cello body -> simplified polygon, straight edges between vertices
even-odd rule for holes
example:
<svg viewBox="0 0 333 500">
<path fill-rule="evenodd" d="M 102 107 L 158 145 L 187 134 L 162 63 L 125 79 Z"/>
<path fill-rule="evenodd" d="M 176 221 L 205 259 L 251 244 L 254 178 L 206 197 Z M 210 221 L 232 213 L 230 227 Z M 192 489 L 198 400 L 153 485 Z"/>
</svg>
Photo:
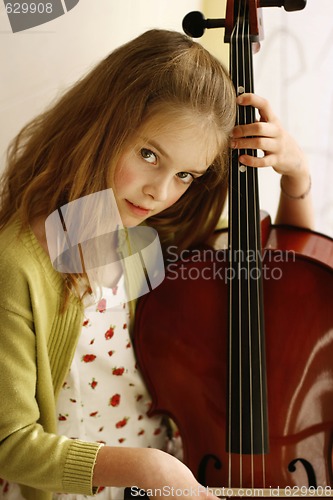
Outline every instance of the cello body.
<svg viewBox="0 0 333 500">
<path fill-rule="evenodd" d="M 269 216 L 260 221 L 257 170 L 239 164 L 239 151 L 233 155 L 229 176 L 229 234 L 216 234 L 207 245 L 190 251 L 167 254 L 166 278 L 161 285 L 139 300 L 134 324 L 134 344 L 139 365 L 153 399 L 150 414 L 160 413 L 168 415 L 174 420 L 182 437 L 185 462 L 201 484 L 215 488 L 251 488 L 250 496 L 256 499 L 255 488 L 268 489 L 270 496 L 304 496 L 304 488 L 323 497 L 330 496 L 333 483 L 332 463 L 333 433 L 333 239 L 318 233 L 297 227 L 272 225 Z M 257 0 L 227 0 L 226 36 L 230 42 L 230 62 L 232 78 L 237 93 L 253 92 L 252 46 L 259 41 L 257 10 Z M 246 124 L 255 121 L 254 109 L 238 109 L 237 124 Z"/>
<path fill-rule="evenodd" d="M 267 391 L 269 434 L 269 450 L 263 457 L 245 453 L 241 455 L 226 452 L 227 407 L 226 403 L 227 365 L 228 292 L 226 280 L 227 251 L 207 247 L 193 253 L 193 259 L 187 257 L 170 265 L 164 282 L 151 293 L 142 298 L 138 304 L 135 342 L 138 361 L 153 398 L 151 413 L 165 413 L 176 422 L 183 440 L 185 462 L 201 483 L 210 487 L 277 488 L 290 488 L 297 492 L 301 487 L 323 489 L 333 487 L 332 468 L 333 417 L 333 240 L 321 234 L 286 226 L 271 226 L 267 217 L 262 223 L 263 251 L 263 279 L 265 307 Z M 218 248 L 220 236 L 215 244 Z"/>
</svg>

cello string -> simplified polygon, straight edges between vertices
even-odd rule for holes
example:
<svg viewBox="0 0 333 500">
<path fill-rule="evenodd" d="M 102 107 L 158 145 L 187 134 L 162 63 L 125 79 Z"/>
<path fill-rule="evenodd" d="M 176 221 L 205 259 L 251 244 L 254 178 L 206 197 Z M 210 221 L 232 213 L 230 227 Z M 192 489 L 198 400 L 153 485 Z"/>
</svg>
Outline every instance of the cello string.
<svg viewBox="0 0 333 500">
<path fill-rule="evenodd" d="M 238 189 L 243 186 L 242 192 L 244 193 L 243 205 L 246 207 L 245 214 L 241 217 L 243 212 L 239 206 L 239 244 L 240 254 L 245 265 L 244 270 L 247 274 L 247 278 L 244 284 L 242 278 L 239 279 L 239 323 L 240 327 L 239 334 L 239 374 L 240 394 L 239 398 L 240 404 L 239 408 L 240 430 L 240 453 L 239 457 L 240 467 L 240 485 L 242 488 L 243 480 L 243 433 L 245 429 L 249 432 L 250 450 L 251 482 L 253 487 L 254 468 L 253 463 L 253 411 L 252 402 L 253 398 L 252 375 L 252 366 L 251 362 L 252 356 L 252 340 L 251 296 L 250 281 L 250 266 L 249 251 L 250 247 L 249 234 L 249 172 L 248 168 L 238 164 Z M 240 26 L 238 37 L 239 50 L 237 64 L 238 72 L 238 76 L 241 75 L 241 81 L 237 83 L 237 93 L 240 94 L 248 90 L 247 69 L 245 54 L 247 35 L 245 30 L 246 26 L 244 20 L 248 16 L 247 5 L 240 1 L 238 8 L 238 17 L 242 22 L 238 21 L 238 26 Z M 246 108 L 239 108 L 242 115 L 242 124 L 248 124 Z M 245 343 L 246 326 L 247 326 L 248 358 L 243 360 Z M 246 415 L 243 405 L 245 396 L 249 400 L 249 415 Z M 244 374 L 248 381 L 249 386 L 243 386 L 243 378 Z M 240 278 L 242 271 L 241 266 L 242 262 L 238 262 L 238 268 Z M 244 234 L 244 241 L 241 243 L 241 235 Z M 243 362 L 246 370 L 243 374 Z M 245 419 L 245 428 L 243 428 L 243 419 Z M 245 395 L 248 388 L 249 394 Z M 244 307 L 245 315 L 242 312 Z"/>
<path fill-rule="evenodd" d="M 229 351 L 228 355 L 229 357 L 228 390 L 228 448 L 229 452 L 228 459 L 228 486 L 229 488 L 233 485 L 231 479 L 232 473 L 231 453 L 232 445 L 232 435 L 231 431 L 232 411 L 232 368 L 232 311 L 233 281 L 231 278 L 229 281 Z M 229 189 L 229 262 L 230 276 L 231 274 L 232 267 L 233 245 L 232 246 L 233 239 L 233 213 L 232 209 L 233 203 L 233 179 L 232 170 L 233 160 L 231 154 L 230 158 Z M 234 58 L 234 45 L 233 41 L 234 37 L 234 30 L 232 31 L 230 45 L 230 71 L 232 68 L 232 62 Z"/>
<path fill-rule="evenodd" d="M 231 450 L 232 446 L 231 441 L 231 421 L 232 417 L 231 414 L 232 400 L 231 383 L 232 361 L 232 345 L 231 341 L 232 323 L 232 302 L 231 298 L 233 294 L 233 281 L 231 278 L 229 281 L 229 326 L 228 330 L 229 336 L 229 346 L 228 350 L 229 362 L 228 385 L 228 452 L 229 450 L 228 459 L 228 487 L 231 488 Z M 232 169 L 232 155 L 230 155 L 229 176 L 229 240 L 228 244 L 229 248 L 229 270 L 231 276 L 232 262 L 232 252 L 233 230 L 232 232 L 233 224 L 233 216 L 231 208 L 233 204 L 233 184 L 231 167 Z M 233 59 L 234 48 L 233 43 L 230 43 L 230 66 Z M 231 42 L 234 35 L 231 33 Z"/>
<path fill-rule="evenodd" d="M 229 421 L 228 425 L 229 453 L 228 462 L 229 460 L 228 477 L 229 488 L 233 485 L 232 456 L 231 454 L 234 446 L 232 429 L 233 413 L 234 406 L 233 401 L 235 395 L 232 383 L 233 377 L 233 359 L 234 357 L 233 346 L 234 316 L 234 293 L 233 289 L 236 285 L 233 279 L 232 273 L 229 283 L 229 356 Z M 235 253 L 234 250 L 234 238 L 238 235 L 233 232 L 235 222 L 233 220 L 236 201 L 237 205 L 237 223 L 239 229 L 239 200 L 234 199 L 234 193 L 239 193 L 239 188 L 233 172 L 234 163 L 231 159 L 229 182 L 230 182 L 229 197 L 229 233 L 230 239 L 229 243 L 230 259 L 230 269 L 233 273 Z M 238 58 L 238 44 L 234 44 L 238 36 L 238 26 L 235 22 L 231 35 L 230 52 L 230 69 L 235 72 L 232 76 L 237 89 L 238 83 L 238 76 L 236 71 Z M 239 108 L 237 108 L 237 123 L 239 123 Z M 239 294 L 239 290 L 234 291 Z M 236 65 L 232 64 L 236 61 Z"/>
<path fill-rule="evenodd" d="M 234 280 L 233 270 L 238 270 L 235 265 L 235 250 L 234 246 L 237 236 L 237 232 L 234 232 L 236 222 L 238 229 L 240 224 L 239 215 L 240 211 L 239 198 L 233 195 L 239 193 L 239 181 L 234 172 L 234 163 L 232 160 L 230 174 L 230 198 L 229 202 L 231 206 L 229 226 L 230 228 L 230 250 L 231 262 L 230 262 L 232 273 L 230 281 L 230 308 L 229 315 L 230 319 L 229 330 L 229 487 L 233 486 L 233 470 L 232 451 L 234 447 L 233 439 L 236 435 L 232 431 L 232 425 L 234 413 L 235 386 L 232 384 L 235 374 L 233 364 L 234 358 L 238 353 L 234 352 L 233 334 L 236 333 L 234 328 L 235 316 L 235 310 L 234 295 L 238 294 L 238 304 L 240 303 L 239 292 L 239 282 Z M 239 36 L 238 31 L 238 24 L 235 22 L 231 37 L 232 59 L 231 69 L 235 72 L 232 76 L 236 87 L 239 85 L 237 71 L 239 55 L 238 54 L 239 48 L 236 42 Z M 237 124 L 240 120 L 240 111 L 237 107 Z M 241 419 L 238 417 L 239 425 L 241 425 Z M 239 426 L 238 432 L 240 433 L 241 429 Z M 232 219 L 236 216 L 236 221 Z M 240 322 L 237 327 L 240 328 Z M 238 376 L 240 380 L 240 374 Z"/>
<path fill-rule="evenodd" d="M 249 268 L 249 261 L 248 257 L 249 243 L 248 205 L 249 201 L 248 188 L 248 168 L 243 166 L 239 162 L 238 167 L 238 172 L 239 186 L 242 186 L 242 192 L 244 195 L 243 205 L 246 209 L 244 215 L 240 220 L 239 231 L 239 236 L 244 235 L 244 241 L 239 243 L 240 253 L 244 267 L 244 272 L 247 273 L 247 279 L 244 284 L 241 277 L 239 281 L 240 291 L 240 296 L 243 303 L 239 310 L 239 314 L 243 321 L 244 325 L 241 324 L 240 331 L 240 353 L 243 353 L 244 359 L 240 359 L 239 363 L 242 371 L 244 361 L 245 376 L 248 381 L 249 387 L 243 386 L 242 382 L 244 373 L 240 373 L 240 380 L 242 384 L 240 398 L 240 420 L 245 419 L 245 428 L 247 433 L 250 423 L 250 455 L 252 455 L 253 448 L 252 421 L 251 416 L 252 412 L 251 403 L 251 373 L 249 377 L 248 369 L 251 371 L 251 313 L 250 309 Z M 241 76 L 241 81 L 237 88 L 237 94 L 239 95 L 247 90 L 245 50 L 245 24 L 244 20 L 247 14 L 246 5 L 242 2 L 243 10 L 239 3 L 239 14 L 238 18 L 242 20 L 238 41 L 240 48 L 240 56 L 237 64 L 238 72 Z M 249 388 L 249 414 L 248 416 L 242 405 L 247 397 L 246 392 Z M 247 121 L 246 109 L 241 107 L 242 119 L 241 123 L 246 125 Z M 246 327 L 247 325 L 248 347 L 247 359 L 246 360 L 244 350 L 246 346 L 245 341 Z M 243 450 L 240 448 L 240 463 L 243 463 Z M 241 439 L 243 439 L 243 429 L 241 429 Z M 253 476 L 251 461 L 251 477 Z M 242 477 L 241 482 L 240 486 L 242 486 Z M 244 211 L 240 210 L 240 214 Z"/>
<path fill-rule="evenodd" d="M 255 179 L 256 173 L 254 169 L 247 169 L 246 198 L 247 208 L 247 223 L 246 232 L 247 236 L 248 276 L 248 303 L 249 309 L 248 313 L 249 319 L 248 337 L 249 347 L 248 354 L 249 360 L 249 399 L 250 407 L 249 411 L 250 437 L 250 442 L 251 450 L 250 455 L 251 477 L 251 485 L 254 489 L 254 440 L 258 441 L 257 428 L 257 424 L 254 430 L 253 396 L 253 367 L 252 363 L 253 359 L 254 337 L 252 330 L 254 326 L 251 315 L 253 311 L 253 322 L 255 318 L 256 313 L 259 321 L 259 310 L 258 279 L 255 280 L 255 286 L 253 291 L 253 282 L 251 272 L 253 268 L 250 269 L 250 250 L 254 249 L 255 255 L 255 271 L 258 272 L 257 218 L 257 209 L 255 183 Z M 247 5 L 245 18 L 249 20 L 244 26 L 244 30 L 246 26 L 246 34 L 244 31 L 244 61 L 247 61 L 247 72 L 244 68 L 244 78 L 249 78 L 245 85 L 248 91 L 253 92 L 253 88 L 252 55 L 252 45 L 250 35 L 249 13 Z M 254 224 L 254 234 L 251 235 L 252 239 L 250 243 L 250 224 L 249 219 L 251 213 L 255 220 L 250 222 Z M 246 116 L 245 123 L 250 123 L 255 120 L 252 112 L 252 116 Z M 260 346 L 260 322 L 257 322 L 257 337 Z M 259 355 L 259 373 L 261 370 L 260 365 L 261 361 Z M 251 150 L 246 152 L 251 155 Z M 260 379 L 259 381 L 259 392 L 260 390 Z M 256 310 L 252 311 L 253 306 Z"/>
<path fill-rule="evenodd" d="M 243 463 L 242 459 L 243 451 L 243 440 L 242 415 L 243 411 L 242 406 L 242 393 L 243 391 L 242 382 L 242 317 L 241 313 L 242 307 L 242 286 L 241 279 L 238 279 L 238 336 L 239 337 L 238 344 L 239 388 L 239 486 L 242 487 L 243 483 Z M 239 21 L 241 12 L 241 0 L 238 0 L 237 24 L 236 41 L 237 41 L 236 68 L 237 85 L 236 89 L 237 93 L 240 86 L 239 78 L 240 58 L 241 47 L 239 47 L 240 33 L 240 25 Z M 240 185 L 241 181 L 240 176 L 241 173 L 239 167 L 237 170 L 237 182 L 238 204 L 238 251 L 241 247 L 241 208 Z M 241 263 L 238 259 L 237 266 L 238 276 L 241 277 Z M 238 106 L 238 124 L 240 121 L 240 116 L 241 112 Z M 239 251 L 237 255 L 241 255 Z"/>
<path fill-rule="evenodd" d="M 263 376 L 264 372 L 262 364 L 263 356 L 262 348 L 263 332 L 263 328 L 262 317 L 260 313 L 260 305 L 262 308 L 260 289 L 261 284 L 259 278 L 255 282 L 255 288 L 257 311 L 257 320 L 258 330 L 257 343 L 259 362 L 258 366 L 259 374 L 259 388 L 260 420 L 260 433 L 262 473 L 262 483 L 265 488 L 265 478 L 266 474 L 265 469 L 265 457 L 264 448 L 265 444 L 264 431 L 264 399 Z M 255 259 L 257 275 L 261 279 L 260 271 L 261 274 L 261 269 L 259 265 L 259 252 L 261 252 L 260 221 L 259 201 L 257 172 L 255 169 L 251 169 L 253 192 L 252 201 L 253 199 L 254 229 L 254 237 Z M 248 61 L 252 62 L 252 44 L 249 35 L 248 38 Z M 253 65 L 249 63 L 249 82 L 252 87 L 254 79 L 253 74 Z M 253 110 L 253 116 L 251 121 L 255 121 L 255 113 Z M 253 87 L 249 90 L 253 92 Z"/>
<path fill-rule="evenodd" d="M 247 207 L 246 214 L 246 225 L 247 245 L 246 249 L 247 273 L 247 286 L 248 324 L 248 342 L 249 348 L 248 352 L 249 374 L 249 392 L 250 412 L 249 416 L 250 424 L 250 445 L 251 451 L 250 455 L 251 475 L 251 486 L 254 487 L 254 449 L 253 445 L 254 441 L 253 416 L 253 388 L 252 383 L 253 379 L 252 358 L 252 326 L 251 307 L 252 303 L 251 294 L 252 296 L 250 278 L 250 254 L 249 256 L 250 247 L 249 204 L 251 200 L 249 189 L 249 176 L 250 178 L 253 170 L 246 167 L 246 203 Z M 251 91 L 251 75 L 247 75 L 251 65 L 245 63 L 250 61 L 250 37 L 249 24 L 244 22 L 243 27 L 242 46 L 243 62 L 244 88 Z M 244 16 L 245 20 L 249 18 L 248 3 L 246 2 Z M 246 112 L 245 114 L 244 124 L 248 123 Z"/>
<path fill-rule="evenodd" d="M 264 372 L 262 364 L 263 357 L 262 344 L 264 332 L 263 331 L 263 322 L 260 310 L 263 306 L 261 299 L 260 287 L 261 285 L 260 279 L 263 277 L 260 275 L 256 282 L 256 294 L 257 314 L 258 334 L 257 338 L 259 359 L 259 389 L 260 405 L 261 449 L 262 477 L 262 483 L 264 488 L 266 483 L 265 459 L 265 455 L 264 451 L 265 445 L 264 416 L 264 393 L 263 380 Z M 253 209 L 254 217 L 255 247 L 256 265 L 257 273 L 261 272 L 261 268 L 259 258 L 259 251 L 261 254 L 261 236 L 260 231 L 261 227 L 260 220 L 259 194 L 258 189 L 258 171 L 252 168 L 253 186 L 253 198 L 254 205 Z M 249 64 L 249 71 L 250 73 L 249 78 L 250 82 L 254 82 L 253 68 L 253 64 Z M 252 62 L 252 45 L 249 38 L 249 48 L 248 46 L 249 56 L 248 60 Z M 255 121 L 255 113 L 253 110 L 253 121 Z M 252 87 L 251 89 L 252 93 L 254 90 Z"/>
</svg>

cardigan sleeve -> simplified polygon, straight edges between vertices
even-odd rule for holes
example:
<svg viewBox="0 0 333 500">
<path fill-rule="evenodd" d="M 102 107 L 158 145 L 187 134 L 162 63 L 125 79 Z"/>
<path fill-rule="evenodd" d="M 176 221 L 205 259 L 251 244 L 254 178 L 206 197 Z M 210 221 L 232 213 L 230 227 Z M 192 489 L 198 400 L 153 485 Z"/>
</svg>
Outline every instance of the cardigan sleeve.
<svg viewBox="0 0 333 500">
<path fill-rule="evenodd" d="M 54 391 L 52 385 L 51 369 L 48 365 L 49 361 L 47 357 L 40 364 L 37 343 L 36 327 L 33 315 L 33 293 L 42 298 L 36 304 L 43 309 L 47 294 L 54 296 L 54 292 L 35 262 L 27 258 L 24 266 L 17 268 L 19 256 L 8 250 L 5 256 L 1 254 L 0 265 L 0 412 L 0 477 L 5 480 L 38 490 L 93 495 L 94 491 L 92 484 L 93 470 L 99 448 L 101 444 L 70 439 L 56 434 L 55 418 L 50 418 L 54 404 Z M 50 415 L 45 414 L 45 407 L 51 408 Z M 32 277 L 35 283 L 35 293 L 31 285 Z M 43 342 L 47 345 L 47 333 Z M 48 400 L 53 401 L 53 405 L 48 405 Z"/>
<path fill-rule="evenodd" d="M 35 347 L 34 334 L 27 321 L 10 312 L 0 309 L 1 318 L 0 349 L 0 392 L 1 396 L 0 415 L 0 475 L 3 479 L 32 487 L 40 490 L 79 493 L 89 495 L 93 494 L 92 483 L 92 473 L 98 449 L 102 446 L 97 443 L 81 442 L 46 432 L 39 422 L 40 416 L 39 408 L 35 397 L 36 385 Z"/>
</svg>

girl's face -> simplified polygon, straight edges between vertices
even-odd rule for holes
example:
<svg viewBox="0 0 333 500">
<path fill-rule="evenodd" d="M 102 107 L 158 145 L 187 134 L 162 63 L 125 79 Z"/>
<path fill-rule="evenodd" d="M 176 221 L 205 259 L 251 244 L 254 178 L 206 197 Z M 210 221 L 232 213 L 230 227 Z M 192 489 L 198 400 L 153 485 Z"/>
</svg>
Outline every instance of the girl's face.
<svg viewBox="0 0 333 500">
<path fill-rule="evenodd" d="M 116 166 L 114 182 L 115 195 L 122 222 L 125 227 L 134 227 L 146 219 L 163 211 L 175 203 L 189 188 L 194 179 L 201 177 L 206 171 L 216 155 L 216 141 L 207 139 L 207 135 L 200 124 L 192 120 L 190 126 L 188 120 L 186 127 L 182 128 L 173 124 L 154 130 L 152 126 L 145 127 L 124 152 Z"/>
</svg>

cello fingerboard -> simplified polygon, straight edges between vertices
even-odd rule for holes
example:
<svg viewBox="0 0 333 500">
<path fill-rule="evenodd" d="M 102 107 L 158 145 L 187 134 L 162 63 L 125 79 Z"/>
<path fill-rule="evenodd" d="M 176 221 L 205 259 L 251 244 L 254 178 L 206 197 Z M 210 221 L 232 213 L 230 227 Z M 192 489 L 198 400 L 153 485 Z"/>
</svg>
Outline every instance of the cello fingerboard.
<svg viewBox="0 0 333 500">
<path fill-rule="evenodd" d="M 229 296 L 228 393 L 227 444 L 228 452 L 242 454 L 262 454 L 268 452 L 268 435 L 265 360 L 262 274 L 260 218 L 257 169 L 241 165 L 238 160 L 239 154 L 250 154 L 255 155 L 256 151 L 235 150 L 232 157 L 229 178 Z M 236 25 L 235 42 L 231 35 L 230 54 L 231 76 L 238 94 L 245 92 L 253 92 L 252 42 L 249 35 L 249 28 L 242 13 L 236 12 L 235 17 L 243 21 Z M 255 110 L 251 107 L 239 106 L 237 114 L 237 124 L 247 124 L 255 121 Z M 237 3 L 239 9 L 242 2 Z"/>
</svg>

